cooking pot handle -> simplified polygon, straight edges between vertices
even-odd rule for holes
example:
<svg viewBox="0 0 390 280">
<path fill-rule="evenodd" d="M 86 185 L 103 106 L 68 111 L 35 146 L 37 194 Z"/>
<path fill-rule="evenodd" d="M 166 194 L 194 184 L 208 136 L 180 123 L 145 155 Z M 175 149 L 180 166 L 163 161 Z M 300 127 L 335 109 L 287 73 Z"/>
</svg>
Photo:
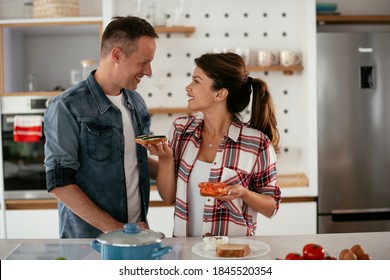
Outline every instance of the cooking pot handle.
<svg viewBox="0 0 390 280">
<path fill-rule="evenodd" d="M 91 245 L 92 249 L 93 248 L 100 253 L 101 251 L 101 243 L 96 240 L 93 240 L 90 245 Z"/>
<path fill-rule="evenodd" d="M 167 247 L 163 247 L 158 250 L 159 251 L 154 252 L 151 254 L 151 258 L 154 259 L 160 257 L 165 254 L 166 254 L 173 250 L 172 246 L 165 246 Z"/>
</svg>

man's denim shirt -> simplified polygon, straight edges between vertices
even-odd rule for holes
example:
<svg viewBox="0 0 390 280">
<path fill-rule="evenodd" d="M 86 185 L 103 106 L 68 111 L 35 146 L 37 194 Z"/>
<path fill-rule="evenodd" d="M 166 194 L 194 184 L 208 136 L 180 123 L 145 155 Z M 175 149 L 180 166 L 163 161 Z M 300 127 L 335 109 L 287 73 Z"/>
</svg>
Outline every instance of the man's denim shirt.
<svg viewBox="0 0 390 280">
<path fill-rule="evenodd" d="M 146 218 L 149 204 L 150 185 L 147 150 L 136 144 L 136 155 L 124 155 L 124 139 L 121 111 L 111 103 L 95 80 L 92 72 L 86 80 L 60 94 L 52 99 L 45 113 L 44 120 L 44 132 L 46 137 L 45 152 L 45 161 L 47 188 L 49 192 L 54 188 L 72 184 L 76 184 L 100 207 L 120 222 L 126 223 L 128 218 L 124 164 L 124 156 L 130 156 L 138 163 L 142 221 L 146 222 Z M 59 201 L 60 234 L 61 238 L 95 238 L 102 232 L 82 220 Z M 134 91 L 124 90 L 127 106 L 130 112 L 136 136 L 150 133 L 150 117 L 145 103 L 140 94 Z"/>
</svg>

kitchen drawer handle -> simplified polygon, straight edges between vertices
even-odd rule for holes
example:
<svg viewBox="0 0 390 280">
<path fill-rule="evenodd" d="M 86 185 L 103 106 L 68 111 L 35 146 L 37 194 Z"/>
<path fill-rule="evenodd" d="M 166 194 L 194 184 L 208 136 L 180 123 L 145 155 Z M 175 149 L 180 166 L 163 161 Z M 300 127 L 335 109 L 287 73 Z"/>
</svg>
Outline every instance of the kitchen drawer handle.
<svg viewBox="0 0 390 280">
<path fill-rule="evenodd" d="M 390 208 L 370 208 L 368 209 L 342 209 L 332 210 L 331 213 L 332 217 L 332 221 L 336 222 L 359 221 L 382 220 L 390 220 Z"/>
</svg>

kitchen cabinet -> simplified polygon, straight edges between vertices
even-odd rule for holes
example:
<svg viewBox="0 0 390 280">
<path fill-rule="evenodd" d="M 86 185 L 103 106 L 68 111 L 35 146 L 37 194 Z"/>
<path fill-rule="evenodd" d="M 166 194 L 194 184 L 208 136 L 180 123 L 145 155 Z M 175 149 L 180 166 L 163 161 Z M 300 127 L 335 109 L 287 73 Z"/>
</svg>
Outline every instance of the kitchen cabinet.
<svg viewBox="0 0 390 280">
<path fill-rule="evenodd" d="M 99 45 L 102 22 L 101 18 L 74 18 L 70 19 L 46 19 L 38 20 L 34 19 L 21 22 L 16 20 L 0 21 L 0 95 L 16 95 L 20 94 L 35 95 L 57 95 L 60 89 L 69 87 L 71 84 L 70 74 L 71 70 L 81 70 L 80 60 L 87 58 L 94 59 L 99 59 Z M 34 79 L 34 92 L 26 92 L 26 79 L 29 75 L 33 75 Z"/>
<path fill-rule="evenodd" d="M 289 202 L 288 203 L 282 202 L 278 213 L 271 219 L 258 214 L 256 236 L 273 235 L 284 235 L 307 234 L 316 234 L 317 229 L 316 214 L 316 209 L 317 205 L 315 201 L 298 202 Z M 164 233 L 166 237 L 172 237 L 173 227 L 173 220 L 174 206 L 163 206 L 161 207 L 150 207 L 148 217 L 149 224 L 151 229 Z"/>
<path fill-rule="evenodd" d="M 53 96 L 59 94 L 63 88 L 71 87 L 71 71 L 81 71 L 80 61 L 87 58 L 97 60 L 99 59 L 99 47 L 102 30 L 102 18 L 92 18 L 60 19 L 46 19 L 22 21 L 0 21 L 0 95 L 38 95 Z M 195 31 L 195 27 L 156 27 L 157 33 L 182 33 L 189 37 Z M 35 91 L 26 91 L 26 78 L 33 74 Z"/>
<path fill-rule="evenodd" d="M 297 199 L 297 202 L 282 202 L 277 214 L 273 217 L 269 218 L 259 215 L 257 220 L 258 224 L 256 234 L 256 236 L 271 235 L 284 235 L 307 234 L 314 234 L 317 232 L 316 211 L 317 203 L 314 201 L 306 201 L 300 202 Z"/>
<path fill-rule="evenodd" d="M 316 234 L 317 229 L 316 214 L 316 201 L 308 201 L 306 202 L 295 202 L 281 203 L 278 213 L 271 219 L 259 214 L 257 220 L 258 225 L 256 233 L 256 236 L 273 235 L 285 235 L 308 234 Z M 173 227 L 173 220 L 174 206 L 163 206 L 161 207 L 150 207 L 148 217 L 149 224 L 151 229 L 164 233 L 166 237 L 172 237 Z"/>
<path fill-rule="evenodd" d="M 124 1 L 105 1 L 101 4 L 101 14 L 104 16 L 86 17 L 58 18 L 28 19 L 18 19 L 0 20 L 0 95 L 56 95 L 73 84 L 70 72 L 81 71 L 80 60 L 91 59 L 98 61 L 100 53 L 100 38 L 104 27 L 117 12 L 111 9 L 116 6 L 116 2 Z M 187 38 L 195 32 L 195 26 L 175 26 L 169 27 L 159 26 L 155 28 L 157 33 L 178 34 L 184 34 Z M 26 86 L 28 76 L 34 77 L 34 90 L 29 92 Z M 103 7 L 111 7 L 106 9 Z"/>
<path fill-rule="evenodd" d="M 258 214 L 258 226 L 256 236 L 271 235 L 316 234 L 316 202 L 293 202 L 291 203 L 282 203 L 278 213 L 270 219 Z M 6 210 L 7 225 L 6 230 L 7 234 L 7 238 L 58 238 L 58 213 L 57 209 L 37 209 L 33 210 Z M 149 207 L 148 220 L 151 229 L 164 233 L 166 237 L 172 237 L 173 227 L 173 220 L 174 206 L 161 206 L 157 207 Z"/>
<path fill-rule="evenodd" d="M 59 228 L 58 213 L 57 209 L 37 209 L 33 210 L 6 210 L 6 230 L 7 238 L 59 238 Z"/>
<path fill-rule="evenodd" d="M 173 224 L 174 206 L 158 206 L 154 207 L 150 207 L 149 209 L 148 216 L 148 221 L 150 229 L 164 233 L 165 237 L 172 237 L 173 228 Z"/>
</svg>

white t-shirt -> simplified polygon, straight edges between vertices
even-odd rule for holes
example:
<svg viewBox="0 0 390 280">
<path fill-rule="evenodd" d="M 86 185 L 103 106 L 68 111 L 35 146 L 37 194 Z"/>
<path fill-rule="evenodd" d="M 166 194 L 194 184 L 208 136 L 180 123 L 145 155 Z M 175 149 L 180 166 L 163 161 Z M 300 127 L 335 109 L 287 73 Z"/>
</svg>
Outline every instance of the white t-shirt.
<svg viewBox="0 0 390 280">
<path fill-rule="evenodd" d="M 188 221 L 188 237 L 198 237 L 202 235 L 203 215 L 203 208 L 204 202 L 206 198 L 201 196 L 200 194 L 198 185 L 200 182 L 209 181 L 210 170 L 212 165 L 213 164 L 197 160 L 196 160 L 189 179 L 188 190 L 188 204 L 189 208 Z"/>
<path fill-rule="evenodd" d="M 135 135 L 130 113 L 128 109 L 125 106 L 125 96 L 121 93 L 120 95 L 114 96 L 106 95 L 115 106 L 121 111 L 123 126 L 123 131 L 125 143 L 124 152 L 124 161 L 125 175 L 127 194 L 128 218 L 128 222 L 132 222 L 132 223 L 140 221 L 141 215 L 141 202 L 139 188 L 139 172 L 137 164 L 137 160 L 134 158 L 136 154 L 136 145 L 134 141 Z"/>
</svg>

